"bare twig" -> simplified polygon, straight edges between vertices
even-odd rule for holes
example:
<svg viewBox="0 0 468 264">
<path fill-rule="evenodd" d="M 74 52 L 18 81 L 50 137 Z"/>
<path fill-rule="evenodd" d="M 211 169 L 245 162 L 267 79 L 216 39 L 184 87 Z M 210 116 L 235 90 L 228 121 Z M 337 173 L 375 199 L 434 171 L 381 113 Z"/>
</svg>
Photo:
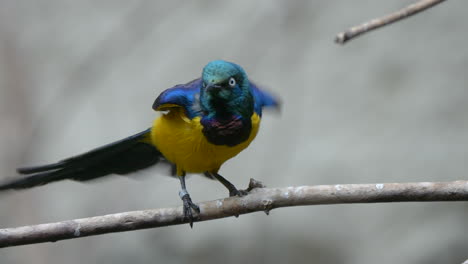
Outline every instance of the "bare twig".
<svg viewBox="0 0 468 264">
<path fill-rule="evenodd" d="M 345 31 L 338 34 L 335 39 L 335 42 L 339 44 L 344 44 L 348 41 L 354 38 L 370 31 L 381 27 L 398 21 L 408 17 L 425 10 L 446 0 L 421 0 L 404 8 L 394 13 L 378 18 L 372 20 L 364 23 L 360 25 L 352 27 Z"/>
<path fill-rule="evenodd" d="M 452 182 L 430 182 L 408 183 L 326 185 L 277 188 L 254 188 L 249 195 L 242 197 L 234 197 L 199 203 L 201 211 L 197 221 L 204 221 L 260 211 L 268 212 L 274 208 L 296 206 L 324 204 L 373 203 L 399 202 L 468 201 L 468 181 L 456 181 Z M 183 216 L 181 207 L 169 208 L 127 212 L 60 222 L 12 228 L 0 229 L 0 247 L 5 247 L 62 240 L 108 233 L 166 226 L 187 223 Z"/>
</svg>

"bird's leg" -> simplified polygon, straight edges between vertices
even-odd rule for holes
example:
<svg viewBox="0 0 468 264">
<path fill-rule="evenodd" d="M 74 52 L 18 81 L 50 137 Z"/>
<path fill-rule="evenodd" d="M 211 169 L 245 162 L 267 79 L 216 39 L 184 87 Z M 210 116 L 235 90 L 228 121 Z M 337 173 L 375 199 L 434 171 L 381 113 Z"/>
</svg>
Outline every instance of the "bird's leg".
<svg viewBox="0 0 468 264">
<path fill-rule="evenodd" d="M 171 168 L 170 169 L 170 175 L 172 176 L 176 176 L 177 174 L 177 168 L 175 164 L 170 164 Z"/>
<path fill-rule="evenodd" d="M 193 227 L 193 223 L 194 217 L 192 212 L 192 208 L 195 212 L 200 213 L 200 209 L 197 205 L 193 203 L 189 194 L 187 191 L 185 183 L 185 172 L 184 175 L 180 176 L 179 175 L 179 179 L 181 184 L 181 190 L 179 193 L 179 195 L 183 202 L 183 208 L 184 218 L 189 220 L 189 223 L 191 228 Z"/>
<path fill-rule="evenodd" d="M 248 192 L 244 190 L 239 190 L 230 182 L 222 176 L 219 174 L 215 172 L 206 172 L 215 178 L 225 186 L 229 191 L 229 195 L 230 197 L 235 196 L 244 196 L 248 194 Z"/>
</svg>

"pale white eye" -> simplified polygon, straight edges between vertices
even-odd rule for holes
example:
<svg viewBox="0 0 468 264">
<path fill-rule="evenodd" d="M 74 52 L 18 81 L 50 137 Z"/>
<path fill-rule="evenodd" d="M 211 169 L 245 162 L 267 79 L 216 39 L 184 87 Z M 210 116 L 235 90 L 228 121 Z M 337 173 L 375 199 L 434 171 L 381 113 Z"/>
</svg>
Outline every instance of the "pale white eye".
<svg viewBox="0 0 468 264">
<path fill-rule="evenodd" d="M 232 76 L 229 80 L 229 83 L 228 83 L 230 87 L 234 87 L 236 85 L 236 81 Z"/>
</svg>

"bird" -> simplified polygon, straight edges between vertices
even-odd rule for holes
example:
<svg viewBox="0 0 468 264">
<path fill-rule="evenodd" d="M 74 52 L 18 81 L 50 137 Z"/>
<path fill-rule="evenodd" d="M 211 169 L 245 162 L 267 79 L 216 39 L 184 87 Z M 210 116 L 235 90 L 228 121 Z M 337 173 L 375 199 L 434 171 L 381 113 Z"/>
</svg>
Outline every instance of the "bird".
<svg viewBox="0 0 468 264">
<path fill-rule="evenodd" d="M 183 204 L 184 221 L 188 221 L 192 228 L 195 217 L 193 211 L 199 214 L 201 209 L 192 200 L 186 186 L 185 177 L 187 173 L 198 173 L 217 180 L 227 188 L 230 196 L 245 196 L 247 192 L 236 188 L 232 183 L 218 173 L 222 165 L 248 147 L 258 133 L 263 107 L 279 108 L 279 100 L 270 93 L 260 88 L 250 80 L 242 67 L 234 63 L 223 60 L 210 61 L 203 69 L 200 77 L 184 84 L 180 84 L 165 90 L 157 97 L 152 106 L 155 111 L 162 112 L 156 118 L 150 128 L 120 140 L 94 149 L 83 154 L 64 159 L 58 162 L 44 165 L 18 168 L 17 172 L 26 176 L 13 178 L 0 183 L 0 191 L 12 189 L 25 189 L 67 179 L 78 181 L 86 181 L 113 174 L 124 175 L 153 166 L 161 162 L 167 162 L 172 165 L 173 173 L 180 181 L 181 188 L 179 194 Z"/>
</svg>

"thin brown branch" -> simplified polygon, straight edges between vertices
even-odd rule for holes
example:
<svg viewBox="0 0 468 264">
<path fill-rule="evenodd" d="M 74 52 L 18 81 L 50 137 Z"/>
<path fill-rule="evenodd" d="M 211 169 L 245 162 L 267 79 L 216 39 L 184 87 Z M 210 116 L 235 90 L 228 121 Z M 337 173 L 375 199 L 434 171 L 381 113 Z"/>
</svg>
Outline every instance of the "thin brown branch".
<svg viewBox="0 0 468 264">
<path fill-rule="evenodd" d="M 452 182 L 429 182 L 407 183 L 362 184 L 327 185 L 291 187 L 281 188 L 254 188 L 249 195 L 242 197 L 234 197 L 199 203 L 201 211 L 196 221 L 203 221 L 222 218 L 261 211 L 268 212 L 273 209 L 282 207 L 327 204 L 366 203 L 411 202 L 458 201 L 468 201 L 468 181 L 456 181 Z M 188 223 L 184 220 L 181 207 L 169 208 L 127 212 L 38 225 L 0 229 L 0 247 L 5 247 L 62 240 L 108 233 L 166 226 Z"/>
<path fill-rule="evenodd" d="M 394 13 L 378 18 L 369 21 L 357 26 L 352 27 L 345 31 L 338 34 L 335 39 L 335 42 L 339 44 L 344 44 L 348 41 L 370 31 L 398 21 L 411 16 L 415 14 L 425 10 L 440 3 L 446 0 L 421 0 L 404 8 Z"/>
</svg>

